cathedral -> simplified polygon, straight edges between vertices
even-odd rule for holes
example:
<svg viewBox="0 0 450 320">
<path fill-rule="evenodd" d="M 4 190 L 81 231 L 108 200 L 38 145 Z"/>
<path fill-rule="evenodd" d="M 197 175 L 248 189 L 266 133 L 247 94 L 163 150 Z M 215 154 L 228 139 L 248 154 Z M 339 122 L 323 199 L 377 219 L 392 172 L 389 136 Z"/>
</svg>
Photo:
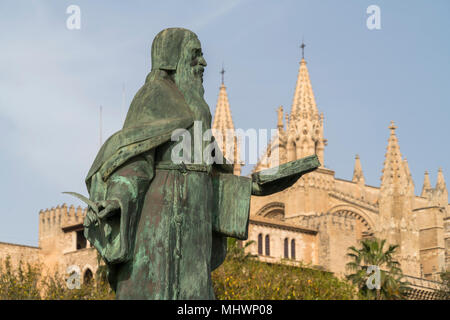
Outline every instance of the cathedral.
<svg viewBox="0 0 450 320">
<path fill-rule="evenodd" d="M 426 171 L 420 196 L 415 195 L 413 182 L 406 158 L 402 156 L 396 134 L 397 127 L 391 122 L 380 187 L 366 185 L 360 157 L 356 154 L 352 181 L 337 178 L 334 171 L 323 166 L 299 179 L 293 186 L 279 193 L 262 197 L 252 196 L 248 240 L 253 242 L 247 249 L 265 262 L 276 263 L 284 260 L 291 264 L 313 267 L 332 272 L 340 277 L 346 275 L 347 249 L 351 246 L 359 247 L 359 240 L 372 237 L 386 239 L 388 243 L 399 245 L 397 258 L 407 279 L 417 291 L 430 292 L 439 288 L 440 273 L 450 269 L 450 206 L 448 202 L 448 194 L 442 170 L 438 170 L 436 187 L 432 187 Z M 56 268 L 64 274 L 69 266 L 78 266 L 82 282 L 93 278 L 98 267 L 97 252 L 83 236 L 83 220 L 87 209 L 64 205 L 39 211 L 39 240 L 38 247 L 27 246 L 0 242 L 0 259 L 11 256 L 13 264 L 20 261 L 41 262 L 47 266 Z M 277 133 L 269 143 L 266 150 L 253 169 L 254 172 L 314 154 L 318 156 L 320 163 L 324 164 L 324 151 L 327 141 L 324 137 L 324 115 L 317 109 L 306 61 L 302 57 L 300 64 L 290 113 L 284 113 L 282 106 L 277 109 L 276 127 Z M 222 74 L 222 83 L 220 87 L 212 127 L 224 137 L 235 130 L 227 93 Z M 239 140 L 235 135 L 232 140 L 217 140 L 226 157 L 232 156 L 235 163 L 234 174 L 240 175 L 242 163 L 239 159 Z"/>
<path fill-rule="evenodd" d="M 402 156 L 396 134 L 397 126 L 391 121 L 380 187 L 366 185 L 360 157 L 356 154 L 352 181 L 337 178 L 334 171 L 324 166 L 300 178 L 290 189 L 265 197 L 252 196 L 248 241 L 253 241 L 248 250 L 264 261 L 275 262 L 285 259 L 291 263 L 315 266 L 342 276 L 346 274 L 347 248 L 351 246 L 359 247 L 359 240 L 371 237 L 386 239 L 388 244 L 399 244 L 397 258 L 405 275 L 410 282 L 432 287 L 434 283 L 440 280 L 440 273 L 450 269 L 450 206 L 448 202 L 448 194 L 442 170 L 438 170 L 436 187 L 432 187 L 426 171 L 421 196 L 415 196 L 414 185 L 406 158 Z M 282 106 L 277 109 L 277 133 L 254 168 L 253 172 L 315 154 L 323 166 L 324 152 L 327 141 L 324 137 L 324 115 L 317 109 L 306 60 L 301 58 L 290 114 L 284 114 Z M 213 123 L 216 130 L 234 129 L 226 88 L 222 82 Z M 238 143 L 234 139 L 234 149 L 238 151 Z"/>
</svg>

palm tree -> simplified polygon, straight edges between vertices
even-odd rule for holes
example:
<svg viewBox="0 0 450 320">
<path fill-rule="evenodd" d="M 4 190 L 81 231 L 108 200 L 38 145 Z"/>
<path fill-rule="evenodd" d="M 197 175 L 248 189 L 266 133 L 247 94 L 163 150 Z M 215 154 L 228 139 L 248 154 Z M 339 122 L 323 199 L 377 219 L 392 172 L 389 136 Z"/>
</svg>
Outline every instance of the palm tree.
<svg viewBox="0 0 450 320">
<path fill-rule="evenodd" d="M 440 295 L 441 299 L 446 300 L 450 300 L 450 271 L 445 271 L 447 272 L 442 272 L 440 276 L 441 276 L 441 281 L 442 283 L 440 291 Z"/>
<path fill-rule="evenodd" d="M 236 260 L 241 261 L 241 262 L 251 258 L 257 257 L 257 256 L 250 253 L 251 252 L 246 252 L 248 247 L 254 243 L 256 241 L 250 241 L 246 242 L 243 246 L 239 243 L 237 239 L 233 238 L 227 238 L 227 257 Z"/>
<path fill-rule="evenodd" d="M 393 257 L 399 245 L 390 245 L 387 250 L 383 250 L 386 240 L 379 240 L 374 238 L 361 241 L 362 248 L 357 249 L 353 246 L 349 247 L 347 256 L 352 260 L 347 264 L 347 268 L 354 273 L 347 275 L 347 279 L 357 286 L 362 297 L 370 299 L 405 299 L 408 291 L 410 290 L 409 283 L 402 280 L 403 274 L 400 268 L 400 263 Z M 367 281 L 373 272 L 368 271 L 369 266 L 375 266 L 379 268 L 379 286 L 376 290 L 368 288 Z"/>
</svg>

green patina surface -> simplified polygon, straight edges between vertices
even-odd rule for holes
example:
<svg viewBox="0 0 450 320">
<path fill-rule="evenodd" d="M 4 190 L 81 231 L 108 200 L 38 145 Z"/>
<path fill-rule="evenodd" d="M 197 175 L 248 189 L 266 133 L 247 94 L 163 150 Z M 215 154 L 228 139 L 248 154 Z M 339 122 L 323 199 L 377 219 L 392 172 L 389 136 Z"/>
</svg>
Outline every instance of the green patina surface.
<svg viewBox="0 0 450 320">
<path fill-rule="evenodd" d="M 122 130 L 110 137 L 101 148 L 86 178 L 86 183 L 90 197 L 100 211 L 89 209 L 84 224 L 86 237 L 100 253 L 108 267 L 108 279 L 118 299 L 214 299 L 210 272 L 224 262 L 226 254 L 226 237 L 247 239 L 250 202 L 250 195 L 265 195 L 280 191 L 294 183 L 303 174 L 317 168 L 319 164 L 316 157 L 285 164 L 273 171 L 254 175 L 250 178 L 234 176 L 230 165 L 201 163 L 209 170 L 196 170 L 190 166 L 187 170 L 172 169 L 160 165 L 170 163 L 172 150 L 177 142 L 171 141 L 171 132 L 181 127 L 192 133 L 194 121 L 201 121 L 203 133 L 211 127 L 211 111 L 203 98 L 202 73 L 206 65 L 197 36 L 189 30 L 176 28 L 162 30 L 155 38 L 152 45 L 152 69 L 145 82 L 132 101 Z M 204 149 L 212 141 L 202 141 Z"/>
</svg>

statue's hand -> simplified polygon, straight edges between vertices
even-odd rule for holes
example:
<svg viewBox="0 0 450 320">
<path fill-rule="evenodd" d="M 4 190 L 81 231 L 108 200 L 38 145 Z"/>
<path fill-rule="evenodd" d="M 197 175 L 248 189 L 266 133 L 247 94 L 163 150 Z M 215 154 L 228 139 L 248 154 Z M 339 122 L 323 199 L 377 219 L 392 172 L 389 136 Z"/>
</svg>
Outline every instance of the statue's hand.
<svg viewBox="0 0 450 320">
<path fill-rule="evenodd" d="M 258 196 L 262 194 L 262 190 L 259 184 L 255 182 L 252 182 L 252 189 L 251 194 L 254 195 Z"/>
<path fill-rule="evenodd" d="M 98 218 L 97 217 L 96 213 L 89 207 L 83 224 L 85 226 L 83 227 L 88 227 L 92 224 L 95 224 Z"/>
<path fill-rule="evenodd" d="M 97 202 L 97 204 L 99 211 L 98 215 L 97 215 L 99 219 L 103 219 L 113 215 L 115 212 L 120 210 L 120 205 L 118 200 L 103 200 L 105 201 L 101 201 Z"/>
<path fill-rule="evenodd" d="M 104 201 L 100 201 L 96 203 L 97 207 L 99 211 L 98 214 L 95 212 L 90 208 L 87 212 L 84 224 L 86 228 L 92 224 L 97 225 L 100 219 L 103 219 L 113 215 L 114 214 L 118 211 L 120 210 L 120 205 L 118 201 L 116 200 L 106 200 Z"/>
</svg>

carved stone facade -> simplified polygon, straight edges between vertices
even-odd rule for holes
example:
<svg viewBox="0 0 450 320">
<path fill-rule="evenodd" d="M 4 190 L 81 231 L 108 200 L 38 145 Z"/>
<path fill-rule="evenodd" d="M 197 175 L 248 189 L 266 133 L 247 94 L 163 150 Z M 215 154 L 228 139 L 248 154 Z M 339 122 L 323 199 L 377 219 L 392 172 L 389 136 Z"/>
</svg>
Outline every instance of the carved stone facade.
<svg viewBox="0 0 450 320">
<path fill-rule="evenodd" d="M 282 192 L 264 197 L 252 197 L 251 208 L 251 218 L 263 218 L 266 222 L 264 227 L 256 226 L 252 219 L 250 225 L 250 239 L 256 242 L 249 250 L 256 254 L 260 239 L 270 238 L 270 257 L 279 259 L 285 257 L 283 245 L 290 246 L 285 238 L 294 239 L 296 246 L 315 248 L 317 260 L 311 260 L 309 252 L 303 256 L 300 249 L 293 260 L 316 264 L 341 276 L 345 275 L 346 253 L 349 246 L 357 246 L 360 240 L 373 236 L 387 240 L 389 244 L 399 244 L 399 251 L 397 257 L 405 274 L 412 277 L 436 281 L 440 279 L 439 273 L 450 268 L 450 207 L 448 203 L 448 194 L 442 170 L 439 169 L 436 187 L 432 189 L 427 172 L 421 196 L 414 195 L 414 185 L 406 158 L 401 155 L 395 125 L 392 121 L 380 187 L 366 186 L 360 157 L 356 155 L 352 181 L 335 178 L 335 172 L 324 167 L 304 176 L 290 188 Z M 283 107 L 277 109 L 277 120 L 278 134 L 270 143 L 266 151 L 254 169 L 258 171 L 316 153 L 323 165 L 325 141 L 323 134 L 324 122 L 323 114 L 319 114 L 315 101 L 305 59 L 301 59 L 291 112 L 285 116 L 286 121 L 283 125 Z M 295 229 L 289 233 L 274 229 L 285 230 L 287 225 Z"/>
<path fill-rule="evenodd" d="M 333 170 L 323 167 L 302 177 L 290 188 L 279 193 L 263 197 L 252 197 L 248 241 L 255 241 L 248 250 L 268 263 L 286 259 L 293 264 L 304 264 L 320 267 L 341 276 L 346 275 L 347 247 L 358 246 L 361 240 L 370 237 L 386 239 L 389 244 L 399 244 L 398 258 L 404 272 L 412 282 L 417 290 L 435 289 L 440 278 L 439 273 L 450 268 L 450 207 L 448 203 L 448 193 L 441 168 L 439 169 L 436 187 L 432 189 L 427 172 L 421 195 L 415 196 L 414 185 L 406 158 L 402 157 L 397 137 L 395 123 L 391 123 L 380 188 L 366 185 L 360 157 L 356 155 L 352 181 L 336 178 Z M 290 114 L 284 114 L 282 105 L 277 110 L 277 133 L 252 171 L 258 171 L 314 154 L 324 163 L 324 151 L 327 141 L 324 137 L 324 115 L 318 111 L 305 58 L 300 63 L 296 85 Z M 223 132 L 234 127 L 225 87 L 222 82 L 213 127 Z"/>
</svg>

